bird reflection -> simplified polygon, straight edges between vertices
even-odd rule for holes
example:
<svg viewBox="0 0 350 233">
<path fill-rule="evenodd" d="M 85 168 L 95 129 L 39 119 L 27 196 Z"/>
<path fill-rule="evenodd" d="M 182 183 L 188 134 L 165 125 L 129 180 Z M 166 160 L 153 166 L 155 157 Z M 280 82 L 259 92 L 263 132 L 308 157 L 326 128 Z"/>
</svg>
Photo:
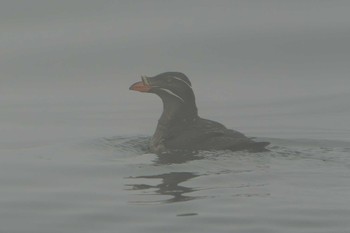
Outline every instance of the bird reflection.
<svg viewBox="0 0 350 233">
<path fill-rule="evenodd" d="M 182 150 L 180 151 L 172 151 L 158 155 L 156 160 L 154 161 L 155 165 L 175 164 L 179 164 L 186 163 L 191 161 L 203 159 L 203 156 L 200 156 L 198 152 L 199 151 L 187 151 Z"/>
<path fill-rule="evenodd" d="M 189 196 L 185 195 L 197 191 L 197 189 L 180 185 L 182 183 L 189 180 L 194 178 L 200 176 L 200 174 L 192 172 L 171 172 L 162 174 L 127 177 L 130 179 L 145 179 L 149 181 L 160 180 L 160 183 L 156 185 L 142 184 L 128 184 L 127 186 L 131 187 L 130 190 L 138 190 L 143 191 L 147 190 L 151 191 L 156 190 L 151 194 L 156 195 L 171 196 L 171 198 L 161 202 L 166 203 L 170 203 L 187 201 L 199 198 L 195 196 Z M 155 166 L 162 166 L 174 164 L 181 164 L 186 163 L 191 161 L 203 159 L 203 156 L 199 155 L 197 151 L 172 151 L 164 154 L 158 155 L 157 154 L 157 158 L 153 161 Z"/>
<path fill-rule="evenodd" d="M 187 201 L 195 199 L 200 197 L 190 196 L 186 196 L 186 194 L 196 191 L 196 189 L 179 185 L 181 183 L 189 180 L 199 176 L 199 175 L 189 172 L 173 172 L 169 173 L 161 174 L 157 175 L 145 176 L 129 177 L 135 179 L 161 179 L 160 184 L 155 185 L 137 184 L 126 185 L 132 187 L 131 190 L 141 190 L 156 189 L 155 194 L 167 196 L 171 195 L 171 198 L 162 202 L 167 203 L 171 203 Z"/>
</svg>

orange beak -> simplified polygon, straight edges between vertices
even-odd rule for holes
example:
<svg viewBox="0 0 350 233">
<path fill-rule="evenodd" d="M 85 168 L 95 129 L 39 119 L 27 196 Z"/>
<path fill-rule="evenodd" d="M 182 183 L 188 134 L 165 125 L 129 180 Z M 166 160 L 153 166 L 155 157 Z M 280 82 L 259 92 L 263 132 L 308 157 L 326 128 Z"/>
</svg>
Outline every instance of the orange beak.
<svg viewBox="0 0 350 233">
<path fill-rule="evenodd" d="M 144 76 L 142 76 L 142 81 L 138 82 L 135 83 L 130 86 L 129 90 L 132 90 L 142 92 L 148 92 L 150 91 L 152 87 L 150 86 L 146 77 Z"/>
<path fill-rule="evenodd" d="M 149 92 L 151 89 L 152 88 L 148 85 L 146 85 L 141 81 L 139 82 L 137 82 L 131 85 L 129 89 L 134 91 L 145 92 Z"/>
</svg>

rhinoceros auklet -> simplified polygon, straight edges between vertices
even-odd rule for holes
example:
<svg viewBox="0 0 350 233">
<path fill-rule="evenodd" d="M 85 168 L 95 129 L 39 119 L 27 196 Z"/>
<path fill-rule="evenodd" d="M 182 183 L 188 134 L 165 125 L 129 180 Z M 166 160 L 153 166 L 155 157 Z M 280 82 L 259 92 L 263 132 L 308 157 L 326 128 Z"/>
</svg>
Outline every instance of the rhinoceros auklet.
<svg viewBox="0 0 350 233">
<path fill-rule="evenodd" d="M 217 122 L 205 119 L 199 117 L 195 101 L 195 97 L 193 92 L 191 83 L 187 76 L 179 72 L 166 72 L 152 77 L 141 76 L 142 81 L 134 83 L 129 89 L 136 91 L 156 94 L 162 99 L 163 105 L 163 112 L 160 118 L 155 132 L 150 142 L 150 148 L 151 152 L 158 154 L 181 150 L 189 151 L 206 150 L 229 150 L 236 151 L 245 150 L 253 152 L 257 152 L 268 151 L 264 148 L 270 143 L 266 142 L 256 142 L 237 131 L 228 129 L 223 125 Z"/>
</svg>

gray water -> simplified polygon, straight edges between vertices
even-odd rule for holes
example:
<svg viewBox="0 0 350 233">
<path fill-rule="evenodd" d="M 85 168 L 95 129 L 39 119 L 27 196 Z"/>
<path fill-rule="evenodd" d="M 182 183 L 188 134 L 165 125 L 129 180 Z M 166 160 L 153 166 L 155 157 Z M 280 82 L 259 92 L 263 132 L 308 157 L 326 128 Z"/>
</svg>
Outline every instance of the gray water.
<svg viewBox="0 0 350 233">
<path fill-rule="evenodd" d="M 199 232 L 203 233 L 222 232 L 287 232 L 348 233 L 350 228 L 350 77 L 350 32 L 350 3 L 339 1 L 278 2 L 265 0 L 256 2 L 230 1 L 185 1 L 168 2 L 144 1 L 137 3 L 126 1 L 32 1 L 3 1 L 0 8 L 0 98 L 0 232 L 13 233 L 70 233 Z M 175 158 L 160 157 L 146 152 L 148 138 L 153 132 L 161 112 L 161 102 L 156 96 L 128 91 L 128 86 L 140 79 L 140 74 L 151 75 L 173 70 L 185 72 L 192 81 L 200 116 L 220 122 L 258 140 L 271 141 L 270 152 L 256 153 L 220 151 Z"/>
</svg>

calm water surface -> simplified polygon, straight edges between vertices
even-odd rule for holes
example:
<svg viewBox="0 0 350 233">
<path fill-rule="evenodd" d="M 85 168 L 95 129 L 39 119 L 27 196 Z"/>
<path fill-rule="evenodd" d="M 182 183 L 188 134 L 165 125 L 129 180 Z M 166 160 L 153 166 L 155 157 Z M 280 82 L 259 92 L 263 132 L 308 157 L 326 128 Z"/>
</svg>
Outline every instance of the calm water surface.
<svg viewBox="0 0 350 233">
<path fill-rule="evenodd" d="M 57 125 L 51 125 L 58 134 L 54 137 L 36 130 L 30 125 L 23 128 L 23 138 L 3 140 L 1 145 L 0 182 L 1 187 L 0 204 L 0 224 L 1 232 L 16 233 L 121 232 L 209 232 L 289 232 L 293 233 L 300 232 L 348 232 L 350 225 L 350 185 L 350 145 L 348 141 L 318 139 L 303 139 L 302 133 L 298 139 L 263 138 L 271 142 L 270 152 L 252 154 L 243 152 L 202 152 L 196 155 L 169 159 L 144 152 L 148 137 L 135 134 L 108 136 L 101 136 L 98 128 L 111 127 L 105 118 L 95 117 L 106 123 L 89 126 L 97 130 L 78 137 L 79 131 L 85 129 L 91 119 L 86 119 L 79 123 L 75 121 L 74 113 L 82 111 L 67 107 L 47 107 L 48 113 L 39 113 L 43 106 L 29 110 L 20 108 L 11 108 L 7 114 L 28 112 L 23 118 L 45 115 L 55 122 L 62 120 L 61 131 Z M 87 112 L 105 112 L 112 106 L 100 107 L 90 107 Z M 42 118 L 40 121 L 46 128 L 50 126 L 50 120 Z M 13 125 L 21 118 L 13 114 Z"/>
</svg>

